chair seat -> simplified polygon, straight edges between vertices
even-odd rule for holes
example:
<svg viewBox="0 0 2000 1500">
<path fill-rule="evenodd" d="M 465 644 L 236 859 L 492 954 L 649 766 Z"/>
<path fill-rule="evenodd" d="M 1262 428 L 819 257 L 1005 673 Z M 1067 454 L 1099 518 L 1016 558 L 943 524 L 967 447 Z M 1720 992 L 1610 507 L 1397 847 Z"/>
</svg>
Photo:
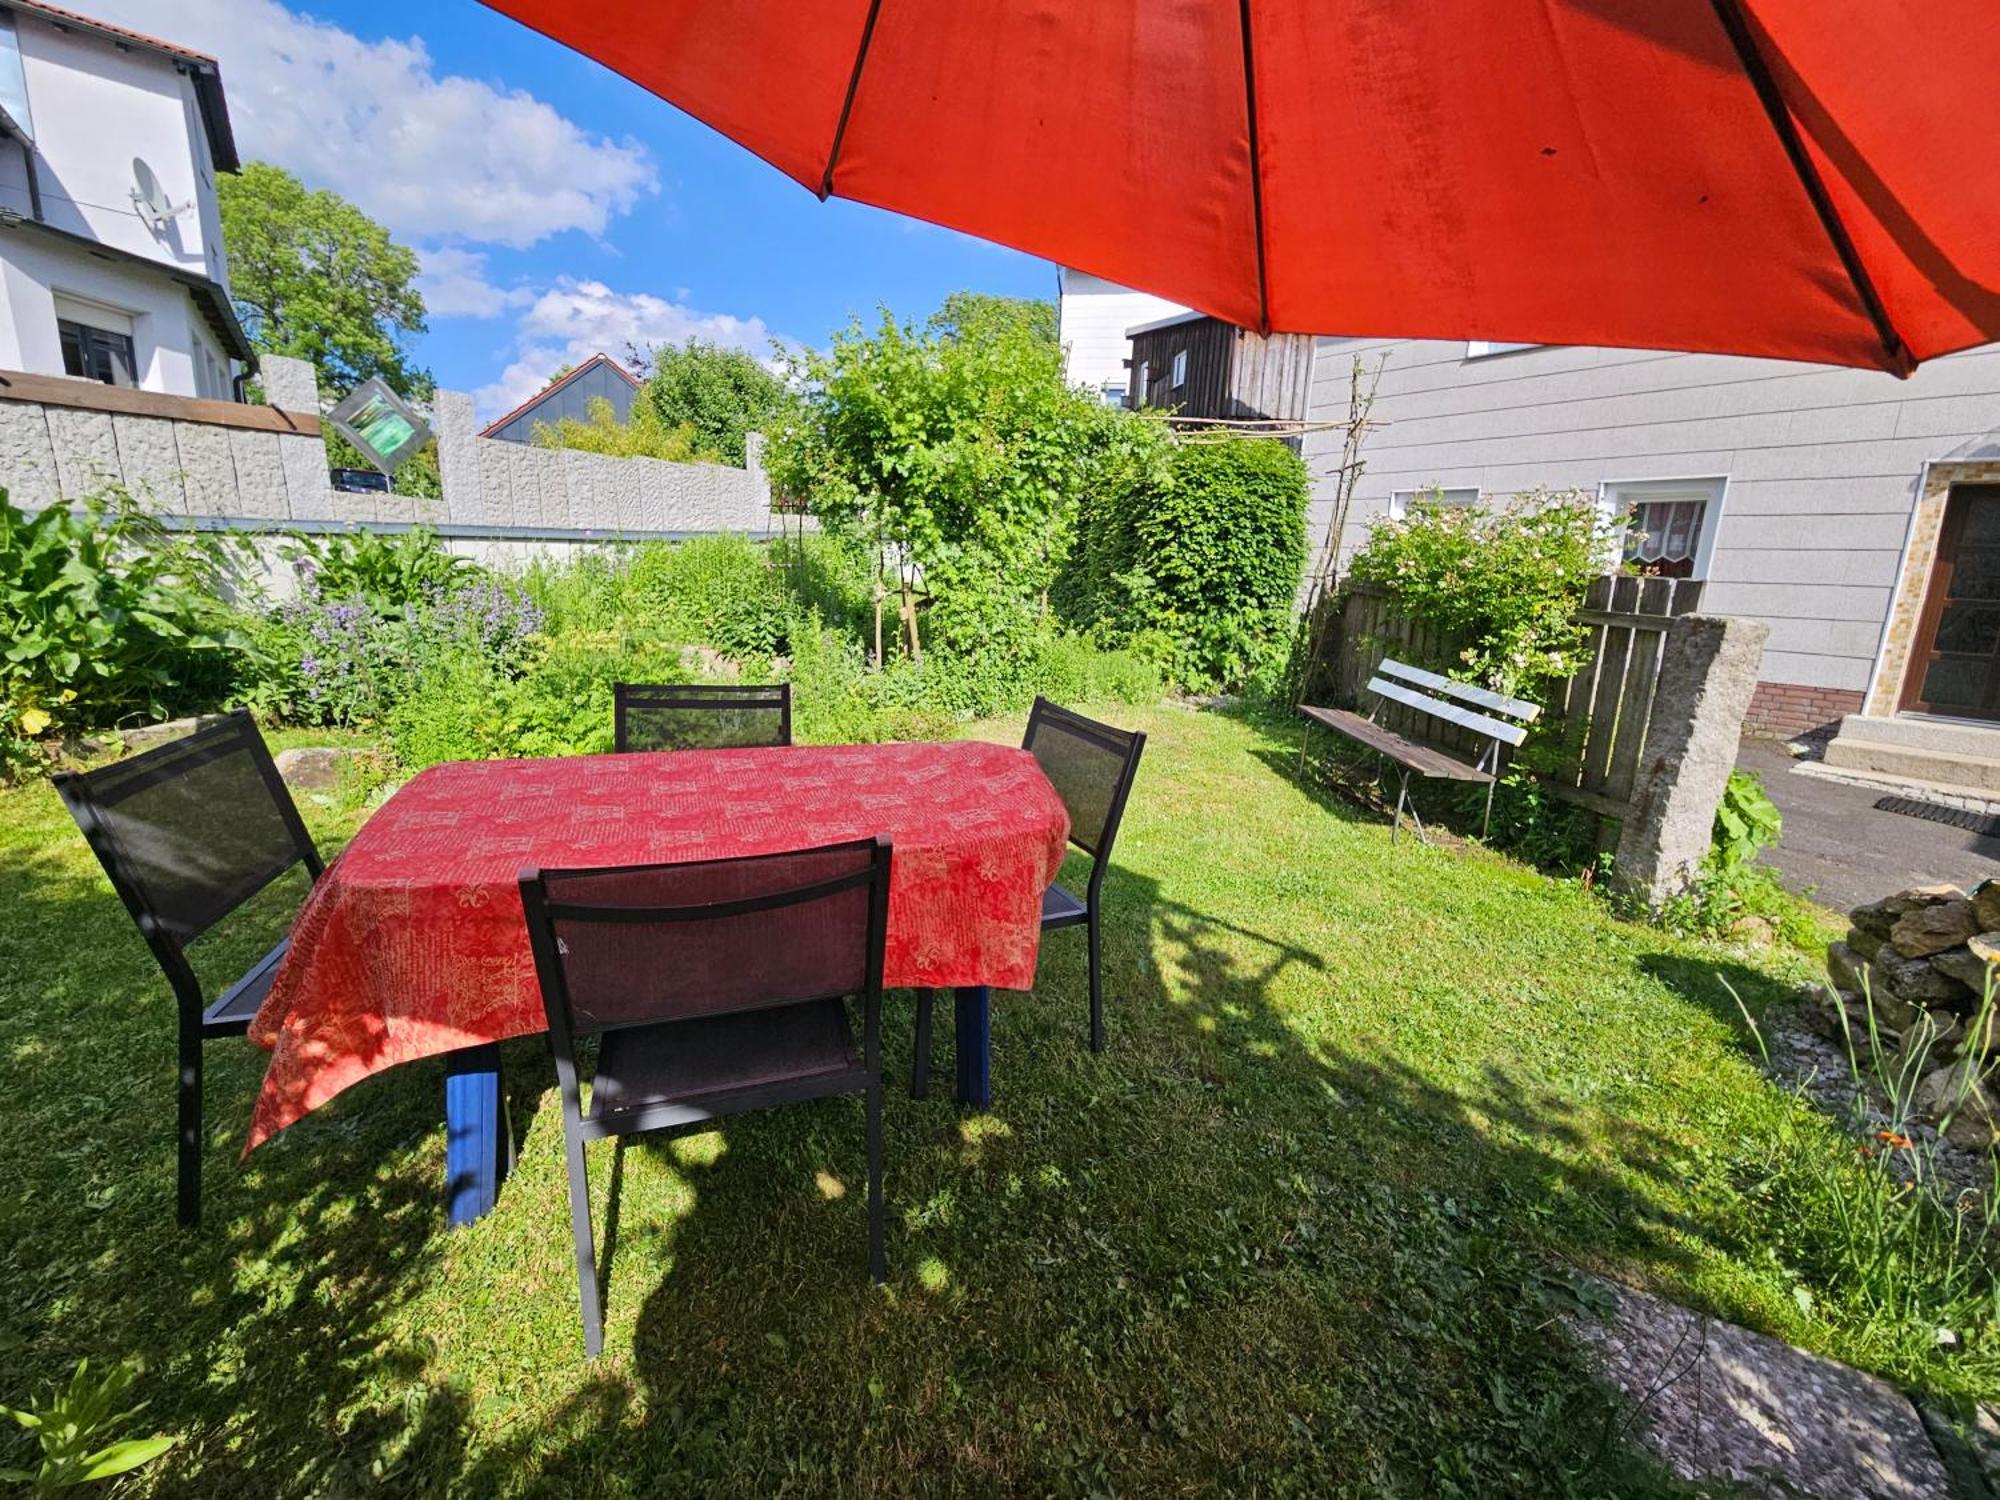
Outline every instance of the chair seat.
<svg viewBox="0 0 2000 1500">
<path fill-rule="evenodd" d="M 1059 884 L 1051 884 L 1043 895 L 1041 926 L 1046 930 L 1082 924 L 1088 920 L 1088 909 L 1086 903 Z"/>
<path fill-rule="evenodd" d="M 808 1099 L 864 1086 L 869 1079 L 853 1040 L 844 1001 L 833 999 L 605 1032 L 603 1036 L 584 1126 L 592 1136 L 632 1133 L 716 1118 L 786 1100 Z"/>
<path fill-rule="evenodd" d="M 205 1038 L 244 1034 L 268 995 L 280 963 L 288 949 L 290 940 L 288 936 L 265 954 L 256 964 L 204 1010 L 201 1022 L 201 1034 Z"/>
</svg>

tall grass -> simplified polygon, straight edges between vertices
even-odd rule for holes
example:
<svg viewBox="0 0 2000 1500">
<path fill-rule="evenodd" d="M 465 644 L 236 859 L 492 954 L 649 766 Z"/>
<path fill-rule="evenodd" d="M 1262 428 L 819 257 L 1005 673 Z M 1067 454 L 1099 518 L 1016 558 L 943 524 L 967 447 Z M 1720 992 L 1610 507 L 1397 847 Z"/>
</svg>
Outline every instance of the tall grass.
<svg viewBox="0 0 2000 1500">
<path fill-rule="evenodd" d="M 1939 1031 L 1925 1019 L 1909 1029 L 1898 1048 L 1888 1047 L 1869 985 L 1864 982 L 1860 1036 L 1837 992 L 1832 995 L 1855 1095 L 1848 1120 L 1831 1127 L 1815 1108 L 1788 1115 L 1773 1151 L 1746 1161 L 1742 1191 L 1761 1236 L 1793 1279 L 1793 1296 L 1808 1320 L 1838 1322 L 1855 1331 L 1878 1369 L 1946 1396 L 2000 1375 L 2000 1249 L 1994 1234 L 2000 1218 L 2000 1165 L 1989 1159 L 1984 1190 L 1957 1188 L 1939 1164 L 1944 1132 L 1961 1112 L 1986 1108 L 1975 1088 L 1991 1069 L 1989 1022 L 1994 1015 L 1995 983 L 1990 968 L 1980 1005 L 1968 1024 L 1968 1044 L 1953 1068 L 1935 1132 L 1927 1129 L 1917 1107 L 1923 1084 L 1941 1065 Z M 1768 1066 L 1769 1053 L 1761 1030 L 1733 988 L 1729 988 Z M 1940 1383 L 1939 1349 L 1955 1354 Z"/>
</svg>

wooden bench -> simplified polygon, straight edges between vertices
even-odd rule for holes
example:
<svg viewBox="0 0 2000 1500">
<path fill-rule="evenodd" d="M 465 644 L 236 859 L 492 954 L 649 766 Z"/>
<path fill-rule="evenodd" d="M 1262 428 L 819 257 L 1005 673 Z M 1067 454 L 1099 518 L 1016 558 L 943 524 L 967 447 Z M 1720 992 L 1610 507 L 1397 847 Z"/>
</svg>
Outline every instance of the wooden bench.
<svg viewBox="0 0 2000 1500">
<path fill-rule="evenodd" d="M 1367 715 L 1301 703 L 1298 710 L 1308 720 L 1301 744 L 1301 771 L 1313 724 L 1319 724 L 1394 764 L 1402 771 L 1391 839 L 1395 841 L 1406 804 L 1421 840 L 1429 842 L 1408 790 L 1411 776 L 1486 784 L 1487 791 L 1482 838 L 1489 824 L 1502 744 L 1517 747 L 1540 711 L 1537 705 L 1385 658 L 1365 688 L 1376 700 Z M 1384 703 L 1396 703 L 1479 736 L 1487 742 L 1477 761 L 1467 761 L 1435 745 L 1414 740 L 1375 721 Z"/>
</svg>

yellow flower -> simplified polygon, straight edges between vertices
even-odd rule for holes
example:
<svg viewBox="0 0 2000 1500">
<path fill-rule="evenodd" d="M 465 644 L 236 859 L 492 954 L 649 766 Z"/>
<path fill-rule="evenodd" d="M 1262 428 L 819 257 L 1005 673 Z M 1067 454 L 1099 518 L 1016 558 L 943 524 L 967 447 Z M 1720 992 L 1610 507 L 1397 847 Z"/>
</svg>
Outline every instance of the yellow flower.
<svg viewBox="0 0 2000 1500">
<path fill-rule="evenodd" d="M 37 708 L 30 708 L 20 715 L 19 723 L 24 733 L 30 737 L 35 737 L 44 733 L 50 726 L 52 722 L 51 716 L 44 710 Z"/>
</svg>

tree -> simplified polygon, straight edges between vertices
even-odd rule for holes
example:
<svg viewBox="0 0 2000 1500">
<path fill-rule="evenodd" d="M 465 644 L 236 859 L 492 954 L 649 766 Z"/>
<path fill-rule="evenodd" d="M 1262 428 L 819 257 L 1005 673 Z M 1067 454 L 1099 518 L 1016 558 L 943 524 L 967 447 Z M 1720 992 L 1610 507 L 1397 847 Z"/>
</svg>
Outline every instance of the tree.
<svg viewBox="0 0 2000 1500">
<path fill-rule="evenodd" d="M 741 466 L 746 460 L 745 436 L 751 431 L 769 431 L 791 399 L 785 385 L 751 354 L 692 338 L 682 345 L 662 345 L 631 353 L 632 362 L 646 378 L 640 397 L 663 429 L 691 428 L 697 448 L 718 454 L 723 462 Z"/>
<path fill-rule="evenodd" d="M 965 342 L 1022 336 L 1055 348 L 1059 340 L 1059 316 L 1056 304 L 1045 299 L 1016 298 L 961 290 L 948 295 L 931 321 L 931 330 L 948 339 Z"/>
<path fill-rule="evenodd" d="M 1048 586 L 1066 554 L 1077 502 L 1108 446 L 1114 423 L 1130 418 L 1065 385 L 1059 347 L 1024 318 L 988 316 L 995 298 L 965 301 L 922 328 L 900 324 L 885 310 L 873 334 L 856 324 L 834 337 L 832 349 L 803 357 L 804 393 L 789 421 L 775 432 L 766 464 L 779 491 L 801 497 L 827 528 L 861 540 L 877 560 L 875 660 L 883 656 L 883 604 L 898 595 L 902 640 L 913 657 L 922 657 L 919 605 L 929 610 L 928 633 L 957 650 L 1002 649 L 1046 610 Z"/>
<path fill-rule="evenodd" d="M 308 190 L 295 176 L 269 163 L 251 162 L 239 173 L 220 178 L 220 206 L 233 300 L 255 350 L 306 359 L 315 366 L 323 390 L 337 398 L 370 376 L 379 376 L 405 397 L 426 400 L 435 388 L 430 373 L 413 362 L 406 341 L 426 330 L 425 307 L 413 283 L 420 266 L 414 251 L 391 240 L 387 230 L 333 192 Z"/>
</svg>

